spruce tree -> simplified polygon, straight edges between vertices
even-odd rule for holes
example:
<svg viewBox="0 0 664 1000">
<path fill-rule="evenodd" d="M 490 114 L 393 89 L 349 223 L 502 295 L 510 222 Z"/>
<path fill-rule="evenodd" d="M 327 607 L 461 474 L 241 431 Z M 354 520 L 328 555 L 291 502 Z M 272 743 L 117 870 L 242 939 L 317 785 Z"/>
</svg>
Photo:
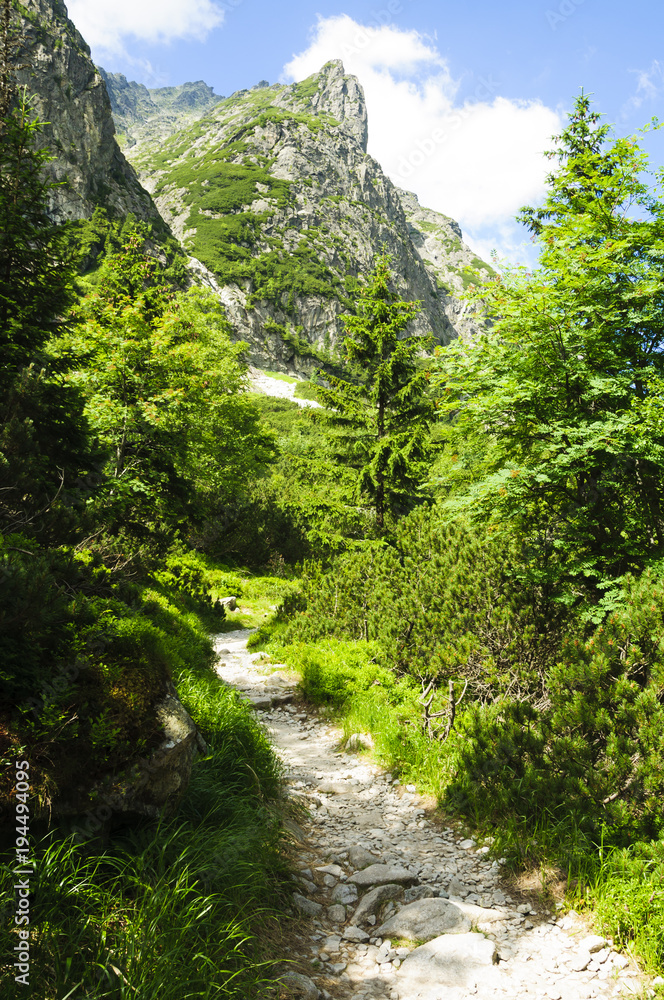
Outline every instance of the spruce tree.
<svg viewBox="0 0 664 1000">
<path fill-rule="evenodd" d="M 427 375 L 418 365 L 418 358 L 431 341 L 419 336 L 402 336 L 419 310 L 419 303 L 401 300 L 393 288 L 389 254 L 383 253 L 378 256 L 367 286 L 360 292 L 356 314 L 345 317 L 344 353 L 349 377 L 345 379 L 323 375 L 330 388 L 320 388 L 319 395 L 327 410 L 327 418 L 337 433 L 343 459 L 359 471 L 358 492 L 369 500 L 375 512 L 376 526 L 382 531 L 388 513 L 395 517 L 408 510 L 421 498 L 429 428 L 434 410 L 427 393 Z"/>
<path fill-rule="evenodd" d="M 537 239 L 541 250 L 540 267 L 533 272 L 509 271 L 477 291 L 477 299 L 493 321 L 472 343 L 455 342 L 439 354 L 437 381 L 445 391 L 448 411 L 455 417 L 459 447 L 479 432 L 492 439 L 481 474 L 456 504 L 486 522 L 508 521 L 539 542 L 554 572 L 596 582 L 600 592 L 628 570 L 640 569 L 646 559 L 664 551 L 664 429 L 661 416 L 664 393 L 664 201 L 643 182 L 648 160 L 636 138 L 614 138 L 582 94 L 550 157 L 557 161 L 542 206 L 523 210 L 520 217 Z"/>
</svg>

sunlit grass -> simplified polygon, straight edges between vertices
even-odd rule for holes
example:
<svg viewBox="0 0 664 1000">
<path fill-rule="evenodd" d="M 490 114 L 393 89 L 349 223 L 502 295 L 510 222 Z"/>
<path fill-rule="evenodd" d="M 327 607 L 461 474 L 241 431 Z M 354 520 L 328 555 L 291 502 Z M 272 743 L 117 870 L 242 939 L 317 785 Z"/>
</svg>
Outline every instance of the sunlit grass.
<svg viewBox="0 0 664 1000">
<path fill-rule="evenodd" d="M 190 998 L 248 1000 L 276 996 L 274 965 L 265 944 L 271 928 L 278 933 L 287 874 L 280 850 L 279 795 L 280 765 L 261 726 L 237 694 L 222 684 L 209 666 L 203 622 L 192 611 L 184 612 L 181 626 L 172 617 L 178 598 L 155 591 L 147 594 L 156 621 L 167 631 L 173 644 L 173 674 L 182 702 L 195 719 L 209 748 L 206 757 L 195 762 L 191 783 L 175 817 L 118 831 L 104 847 L 92 840 L 80 844 L 57 830 L 33 846 L 37 865 L 31 901 L 31 958 L 30 995 L 46 1000 L 183 1000 Z M 10 919 L 3 919 L 0 929 L 0 994 L 7 1000 L 26 996 L 25 986 L 15 983 L 10 957 L 18 939 Z M 0 876 L 1 912 L 11 913 L 14 879 L 7 865 Z M 270 585 L 260 584 L 254 593 L 268 600 Z"/>
</svg>

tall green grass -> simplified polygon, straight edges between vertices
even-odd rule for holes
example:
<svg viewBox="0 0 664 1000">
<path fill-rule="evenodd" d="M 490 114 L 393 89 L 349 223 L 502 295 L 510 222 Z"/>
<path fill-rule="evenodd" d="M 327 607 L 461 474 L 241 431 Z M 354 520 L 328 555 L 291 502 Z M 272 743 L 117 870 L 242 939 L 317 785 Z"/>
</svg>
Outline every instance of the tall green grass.
<svg viewBox="0 0 664 1000">
<path fill-rule="evenodd" d="M 13 923 L 13 883 L 10 853 L 0 873 L 0 993 L 5 1000 L 30 996 L 43 1000 L 166 1000 L 229 998 L 240 1000 L 276 996 L 272 961 L 264 944 L 272 926 L 277 934 L 288 873 L 281 855 L 278 804 L 280 765 L 261 726 L 236 693 L 224 686 L 210 667 L 210 642 L 190 600 L 159 586 L 143 592 L 144 605 L 169 642 L 173 677 L 184 705 L 196 720 L 209 748 L 207 755 L 195 763 L 191 783 L 176 815 L 170 820 L 115 831 L 105 846 L 94 840 L 80 843 L 56 829 L 32 847 L 37 862 L 31 901 L 31 972 L 29 989 L 14 982 L 13 949 L 18 940 Z"/>
</svg>

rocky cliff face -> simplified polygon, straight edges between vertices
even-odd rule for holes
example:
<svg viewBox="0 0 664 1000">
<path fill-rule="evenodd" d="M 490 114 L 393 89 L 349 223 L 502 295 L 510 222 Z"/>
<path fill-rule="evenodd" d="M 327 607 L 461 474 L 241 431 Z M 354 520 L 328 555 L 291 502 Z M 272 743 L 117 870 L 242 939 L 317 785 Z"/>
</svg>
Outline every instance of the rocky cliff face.
<svg viewBox="0 0 664 1000">
<path fill-rule="evenodd" d="M 94 67 L 86 43 L 74 27 L 61 0 L 27 0 L 22 9 L 23 42 L 17 58 L 19 83 L 26 85 L 46 126 L 43 139 L 56 158 L 48 168 L 53 179 L 64 184 L 53 191 L 53 213 L 58 219 L 87 219 L 98 204 L 120 217 L 132 211 L 138 218 L 170 225 L 191 256 L 192 270 L 220 295 L 237 338 L 248 341 L 253 363 L 308 374 L 323 361 L 335 361 L 344 331 L 342 316 L 351 310 L 358 287 L 370 272 L 377 252 L 384 248 L 392 255 L 396 286 L 402 297 L 422 302 L 411 332 L 433 335 L 440 344 L 475 329 L 458 295 L 472 281 L 491 272 L 463 243 L 458 225 L 441 214 L 422 208 L 413 194 L 397 189 L 367 152 L 367 113 L 362 87 L 336 60 L 306 81 L 288 86 L 262 84 L 222 100 L 204 82 L 151 90 Z M 144 187 L 117 144 L 112 110 L 124 144 Z"/>
<path fill-rule="evenodd" d="M 52 213 L 59 220 L 88 218 L 96 206 L 103 206 L 112 213 L 122 216 L 132 212 L 140 219 L 158 221 L 158 212 L 117 145 L 110 103 L 102 77 L 92 62 L 88 46 L 68 17 L 65 5 L 59 0 L 25 0 L 20 8 L 22 42 L 16 56 L 18 85 L 27 87 L 41 120 L 48 123 L 42 135 L 43 143 L 56 158 L 47 168 L 51 180 L 64 183 L 52 192 Z"/>
<path fill-rule="evenodd" d="M 130 81 L 120 73 L 108 73 L 100 67 L 99 72 L 106 85 L 116 126 L 118 143 L 123 149 L 135 147 L 157 145 L 176 131 L 190 125 L 223 99 L 220 95 L 216 95 L 213 89 L 203 82 L 187 83 L 178 86 L 149 89 L 142 84 Z"/>
<path fill-rule="evenodd" d="M 253 362 L 308 373 L 322 361 L 332 359 L 343 334 L 342 314 L 348 312 L 359 283 L 371 269 L 376 252 L 383 247 L 392 255 L 397 288 L 403 298 L 420 300 L 423 306 L 412 332 L 433 335 L 440 344 L 474 329 L 456 295 L 472 278 L 491 271 L 463 244 L 458 226 L 447 217 L 420 207 L 415 196 L 397 189 L 367 152 L 367 114 L 363 92 L 356 78 L 345 75 L 341 62 L 335 60 L 303 83 L 241 91 L 224 100 L 196 122 L 154 147 L 143 144 L 127 151 L 162 214 L 188 250 L 201 277 L 219 292 L 237 336 L 249 342 Z"/>
</svg>

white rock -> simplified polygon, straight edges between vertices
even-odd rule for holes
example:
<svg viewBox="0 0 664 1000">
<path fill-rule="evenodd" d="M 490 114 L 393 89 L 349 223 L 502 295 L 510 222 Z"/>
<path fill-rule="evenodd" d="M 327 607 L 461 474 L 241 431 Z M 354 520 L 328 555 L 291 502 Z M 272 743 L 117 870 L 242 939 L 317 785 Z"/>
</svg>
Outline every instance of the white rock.
<svg viewBox="0 0 664 1000">
<path fill-rule="evenodd" d="M 417 876 L 400 866 L 381 864 L 373 864 L 368 867 L 351 875 L 348 881 L 359 886 L 373 886 L 393 883 L 407 885 L 411 885 L 417 882 Z"/>
<path fill-rule="evenodd" d="M 588 966 L 591 960 L 589 951 L 583 951 L 573 957 L 569 963 L 570 969 L 574 972 L 583 972 Z"/>
<path fill-rule="evenodd" d="M 423 991 L 423 996 L 434 996 L 428 991 L 433 988 L 440 989 L 436 984 L 444 983 L 446 989 L 458 988 L 464 989 L 482 979 L 486 982 L 490 970 L 496 959 L 496 944 L 480 934 L 468 933 L 464 934 L 440 936 L 417 948 L 406 957 L 399 971 L 401 994 L 416 993 L 417 988 Z"/>
<path fill-rule="evenodd" d="M 322 866 L 317 866 L 316 871 L 324 874 L 328 874 L 333 876 L 337 878 L 337 879 L 341 877 L 345 874 L 343 869 L 339 865 L 335 864 L 328 865 Z"/>
<path fill-rule="evenodd" d="M 365 932 L 356 926 L 350 926 L 343 931 L 343 938 L 346 940 L 356 942 L 364 942 L 369 941 L 369 934 Z"/>
<path fill-rule="evenodd" d="M 471 930 L 471 921 L 455 904 L 441 898 L 425 898 L 405 906 L 376 930 L 376 935 L 390 935 L 412 940 L 428 941 L 444 934 L 464 934 Z"/>
<path fill-rule="evenodd" d="M 591 954 L 601 951 L 606 945 L 606 938 L 596 935 L 589 935 L 580 942 L 580 949 L 588 952 Z"/>
</svg>

